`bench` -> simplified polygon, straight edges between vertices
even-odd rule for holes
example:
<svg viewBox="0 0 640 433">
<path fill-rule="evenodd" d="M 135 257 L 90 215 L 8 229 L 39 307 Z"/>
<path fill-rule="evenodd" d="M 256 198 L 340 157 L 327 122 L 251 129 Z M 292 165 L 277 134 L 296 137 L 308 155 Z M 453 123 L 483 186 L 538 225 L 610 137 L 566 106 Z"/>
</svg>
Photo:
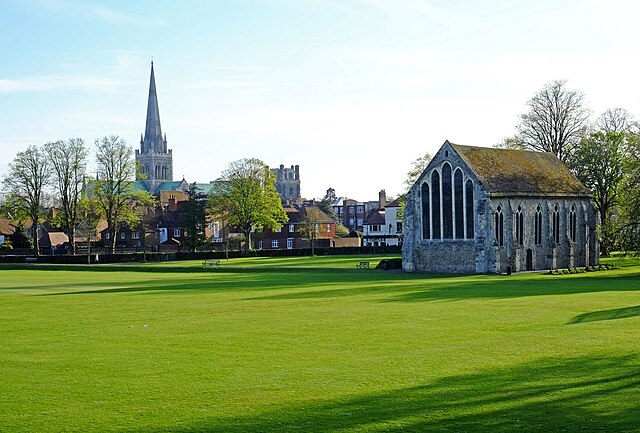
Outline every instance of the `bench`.
<svg viewBox="0 0 640 433">
<path fill-rule="evenodd" d="M 205 259 L 204 261 L 203 259 L 202 266 L 204 268 L 210 268 L 219 267 L 220 265 L 220 260 L 216 259 Z"/>
<path fill-rule="evenodd" d="M 356 269 L 369 269 L 370 262 L 366 261 L 363 261 L 356 264 Z"/>
</svg>

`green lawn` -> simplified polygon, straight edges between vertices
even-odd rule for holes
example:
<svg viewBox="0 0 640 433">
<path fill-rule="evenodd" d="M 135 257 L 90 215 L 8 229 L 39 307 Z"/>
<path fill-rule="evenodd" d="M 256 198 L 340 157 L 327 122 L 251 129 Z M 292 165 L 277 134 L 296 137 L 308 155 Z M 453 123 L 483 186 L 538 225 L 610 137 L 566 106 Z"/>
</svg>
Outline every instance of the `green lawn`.
<svg viewBox="0 0 640 433">
<path fill-rule="evenodd" d="M 640 261 L 618 259 L 619 270 L 575 275 L 449 276 L 353 269 L 359 260 L 379 261 L 377 257 L 299 257 L 223 260 L 221 270 L 201 271 L 201 261 L 97 267 L 102 272 L 48 266 L 0 267 L 0 431 L 219 432 L 438 432 L 640 432 Z"/>
</svg>

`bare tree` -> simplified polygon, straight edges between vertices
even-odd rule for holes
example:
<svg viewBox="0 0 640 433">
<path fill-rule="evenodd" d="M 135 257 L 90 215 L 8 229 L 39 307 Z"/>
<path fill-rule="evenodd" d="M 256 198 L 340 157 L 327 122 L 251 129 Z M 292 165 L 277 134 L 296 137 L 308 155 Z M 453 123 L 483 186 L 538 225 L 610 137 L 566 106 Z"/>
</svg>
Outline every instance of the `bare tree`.
<svg viewBox="0 0 640 433">
<path fill-rule="evenodd" d="M 409 190 L 418 179 L 424 170 L 425 170 L 432 158 L 431 154 L 427 152 L 423 155 L 412 162 L 412 166 L 406 176 L 405 182 L 405 187 Z"/>
<path fill-rule="evenodd" d="M 34 246 L 37 255 L 39 254 L 38 221 L 41 215 L 43 192 L 50 180 L 49 164 L 45 153 L 39 147 L 31 145 L 24 152 L 18 152 L 13 162 L 9 164 L 9 170 L 3 181 L 4 185 L 14 197 L 16 205 L 24 211 L 32 221 L 32 226 Z"/>
<path fill-rule="evenodd" d="M 614 109 L 609 109 L 602 113 L 596 121 L 596 127 L 605 133 L 610 132 L 620 133 L 627 132 L 631 132 L 637 125 L 631 113 L 622 108 L 612 108 Z"/>
<path fill-rule="evenodd" d="M 129 207 L 129 196 L 133 189 L 132 185 L 135 172 L 135 164 L 132 149 L 128 147 L 125 141 L 117 136 L 106 136 L 101 139 L 95 139 L 97 171 L 94 191 L 98 204 L 108 224 L 109 241 L 107 245 L 110 254 L 114 251 L 116 237 L 120 223 L 125 222 L 131 211 Z"/>
<path fill-rule="evenodd" d="M 321 237 L 320 234 L 320 226 L 331 222 L 331 218 L 326 215 L 320 208 L 307 206 L 302 211 L 303 215 L 302 222 L 299 229 L 302 237 L 310 241 L 311 255 L 315 255 L 314 247 L 315 242 L 314 241 Z"/>
<path fill-rule="evenodd" d="M 581 92 L 567 89 L 563 80 L 556 80 L 546 85 L 528 101 L 529 112 L 521 116 L 521 122 L 517 129 L 521 140 L 526 147 L 535 150 L 554 153 L 560 160 L 566 161 L 587 130 L 590 113 L 584 106 L 584 96 Z"/>
<path fill-rule="evenodd" d="M 71 254 L 75 254 L 76 250 L 75 238 L 76 234 L 76 228 L 81 219 L 80 201 L 86 173 L 87 157 L 88 153 L 84 141 L 80 138 L 72 138 L 66 141 L 48 142 L 44 147 L 48 158 L 51 164 L 55 190 L 61 204 L 61 228 L 67 235 L 69 239 Z"/>
</svg>

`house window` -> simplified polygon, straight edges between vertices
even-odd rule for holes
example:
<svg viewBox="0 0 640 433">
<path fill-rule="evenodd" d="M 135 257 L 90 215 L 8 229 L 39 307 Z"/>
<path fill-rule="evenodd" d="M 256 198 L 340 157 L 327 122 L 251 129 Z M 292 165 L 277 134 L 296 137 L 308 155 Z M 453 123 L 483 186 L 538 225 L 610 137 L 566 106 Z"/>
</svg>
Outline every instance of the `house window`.
<svg viewBox="0 0 640 433">
<path fill-rule="evenodd" d="M 120 235 L 121 240 L 123 240 L 127 237 L 126 236 L 125 232 L 121 232 Z"/>
<path fill-rule="evenodd" d="M 535 240 L 536 245 L 541 245 L 542 243 L 542 217 L 541 208 L 538 204 L 535 216 L 535 222 L 534 226 L 535 232 L 534 234 Z"/>
<path fill-rule="evenodd" d="M 504 246 L 504 230 L 503 232 L 504 224 L 504 218 L 501 205 L 498 205 L 497 209 L 495 213 L 495 241 L 498 246 Z"/>
<path fill-rule="evenodd" d="M 577 225 L 576 210 L 575 205 L 572 205 L 572 207 L 570 213 L 569 221 L 570 231 L 569 229 L 571 240 L 572 242 L 576 242 L 576 235 L 577 229 L 576 231 Z"/>
<path fill-rule="evenodd" d="M 357 213 L 360 214 L 364 213 L 364 207 L 362 206 L 357 206 Z"/>
<path fill-rule="evenodd" d="M 517 210 L 515 218 L 516 230 L 516 239 L 517 245 L 523 245 L 524 238 L 523 219 L 523 212 L 521 206 L 518 206 L 518 210 Z"/>
<path fill-rule="evenodd" d="M 258 242 L 258 249 L 262 250 L 263 248 L 263 242 L 264 241 L 260 240 Z"/>
<path fill-rule="evenodd" d="M 282 230 L 282 226 L 279 226 L 272 231 L 275 233 L 280 233 Z"/>
<path fill-rule="evenodd" d="M 357 218 L 357 226 L 359 227 L 363 225 L 364 219 L 362 218 Z"/>
<path fill-rule="evenodd" d="M 349 220 L 349 224 L 350 226 L 354 226 L 355 221 L 354 218 L 350 218 Z"/>
<path fill-rule="evenodd" d="M 422 235 L 423 239 L 430 239 L 431 234 L 430 233 L 430 210 L 429 205 L 430 197 L 429 186 L 426 182 L 422 184 L 421 190 L 422 210 Z"/>
<path fill-rule="evenodd" d="M 349 213 L 353 214 L 355 210 L 355 207 L 353 206 L 349 206 L 348 210 L 349 212 Z"/>
<path fill-rule="evenodd" d="M 431 194 L 432 216 L 432 239 L 441 239 L 440 218 L 440 176 L 438 171 L 434 170 L 431 177 L 431 183 L 432 189 Z"/>
<path fill-rule="evenodd" d="M 140 233 L 136 231 L 131 233 L 131 238 L 134 239 L 139 239 L 140 237 Z"/>
<path fill-rule="evenodd" d="M 380 231 L 380 225 L 372 224 L 370 229 L 372 232 L 376 232 Z"/>
<path fill-rule="evenodd" d="M 452 190 L 451 167 L 449 164 L 445 163 L 442 168 L 442 196 L 443 204 L 442 202 L 443 222 L 443 239 L 453 239 L 453 211 Z"/>
<path fill-rule="evenodd" d="M 465 202 L 466 230 L 466 239 L 473 239 L 475 235 L 474 234 L 474 202 L 473 183 L 470 179 L 465 182 L 465 196 L 466 204 Z"/>
<path fill-rule="evenodd" d="M 294 242 L 294 238 L 287 238 L 287 249 L 293 249 Z"/>
<path fill-rule="evenodd" d="M 396 232 L 398 233 L 402 233 L 402 222 L 396 222 Z"/>
<path fill-rule="evenodd" d="M 277 239 L 273 239 L 272 242 L 272 248 L 276 249 L 279 248 L 279 240 Z"/>
<path fill-rule="evenodd" d="M 462 172 L 460 169 L 456 169 L 454 176 L 454 199 L 455 221 L 455 239 L 464 239 L 464 214 L 463 177 Z"/>
<path fill-rule="evenodd" d="M 331 231 L 331 224 L 326 224 L 326 229 L 327 233 L 330 233 Z"/>
<path fill-rule="evenodd" d="M 295 230 L 295 225 L 293 224 L 289 224 L 289 233 L 293 233 Z"/>
<path fill-rule="evenodd" d="M 560 242 L 560 223 L 559 208 L 557 204 L 554 209 L 553 216 L 553 240 L 556 244 Z"/>
<path fill-rule="evenodd" d="M 175 228 L 177 229 L 174 229 L 174 236 L 175 238 L 179 238 L 181 235 L 181 230 L 179 228 Z"/>
</svg>

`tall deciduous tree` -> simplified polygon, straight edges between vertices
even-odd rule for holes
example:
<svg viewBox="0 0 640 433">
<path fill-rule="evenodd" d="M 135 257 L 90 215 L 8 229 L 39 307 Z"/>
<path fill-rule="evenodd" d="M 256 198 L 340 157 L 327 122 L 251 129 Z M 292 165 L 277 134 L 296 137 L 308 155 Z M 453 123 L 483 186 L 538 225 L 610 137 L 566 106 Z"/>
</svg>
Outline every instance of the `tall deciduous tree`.
<svg viewBox="0 0 640 433">
<path fill-rule="evenodd" d="M 108 225 L 107 229 L 109 234 L 107 248 L 111 254 L 114 250 L 119 224 L 126 221 L 130 211 L 129 206 L 130 195 L 133 190 L 133 182 L 135 171 L 132 148 L 128 147 L 125 141 L 117 136 L 106 136 L 95 141 L 96 151 L 97 174 L 94 186 L 94 192 L 97 202 Z"/>
<path fill-rule="evenodd" d="M 128 210 L 131 212 L 125 212 L 123 218 L 131 229 L 139 228 L 141 236 L 141 243 L 143 250 L 143 262 L 146 262 L 147 254 L 146 234 L 152 232 L 151 229 L 155 221 L 158 202 L 153 195 L 146 191 L 133 191 L 128 194 Z"/>
<path fill-rule="evenodd" d="M 288 220 L 275 186 L 275 179 L 268 166 L 260 160 L 254 158 L 248 159 L 246 158 L 232 162 L 222 174 L 221 179 L 211 191 L 209 203 L 213 213 L 226 212 L 229 224 L 241 230 L 245 237 L 245 251 L 249 252 L 251 241 L 251 234 L 253 229 L 267 227 L 275 229 Z"/>
<path fill-rule="evenodd" d="M 613 247 L 617 231 L 612 225 L 612 211 L 618 202 L 618 195 L 620 183 L 623 178 L 624 145 L 626 136 L 625 132 L 611 132 L 598 131 L 590 134 L 582 140 L 570 159 L 569 164 L 580 180 L 593 192 L 595 205 L 599 212 L 601 220 L 602 234 L 601 250 L 603 254 L 609 253 Z"/>
<path fill-rule="evenodd" d="M 187 230 L 185 242 L 187 247 L 194 253 L 197 247 L 204 245 L 206 243 L 205 230 L 207 222 L 207 195 L 198 188 L 195 182 L 189 186 L 187 193 L 188 200 L 181 203 L 181 218 L 182 226 Z"/>
<path fill-rule="evenodd" d="M 590 112 L 584 105 L 584 96 L 581 92 L 567 89 L 565 81 L 557 80 L 546 85 L 528 101 L 529 111 L 521 116 L 521 122 L 518 127 L 518 135 L 525 147 L 538 151 L 553 152 L 562 162 L 567 160 L 586 132 Z"/>
<path fill-rule="evenodd" d="M 75 255 L 76 249 L 75 241 L 76 233 L 76 228 L 81 219 L 80 202 L 84 180 L 85 182 L 88 151 L 82 138 L 72 138 L 66 141 L 58 141 L 45 144 L 45 151 L 52 168 L 53 181 L 55 192 L 60 201 L 61 209 L 60 216 L 61 228 L 68 235 L 71 253 Z"/>
<path fill-rule="evenodd" d="M 17 153 L 16 157 L 9 165 L 9 170 L 3 181 L 5 188 L 7 188 L 15 201 L 17 208 L 23 210 L 32 221 L 33 242 L 36 254 L 39 254 L 38 221 L 41 215 L 43 194 L 45 187 L 49 184 L 51 176 L 49 169 L 49 163 L 45 153 L 41 148 L 31 145 L 25 151 Z"/>
</svg>

